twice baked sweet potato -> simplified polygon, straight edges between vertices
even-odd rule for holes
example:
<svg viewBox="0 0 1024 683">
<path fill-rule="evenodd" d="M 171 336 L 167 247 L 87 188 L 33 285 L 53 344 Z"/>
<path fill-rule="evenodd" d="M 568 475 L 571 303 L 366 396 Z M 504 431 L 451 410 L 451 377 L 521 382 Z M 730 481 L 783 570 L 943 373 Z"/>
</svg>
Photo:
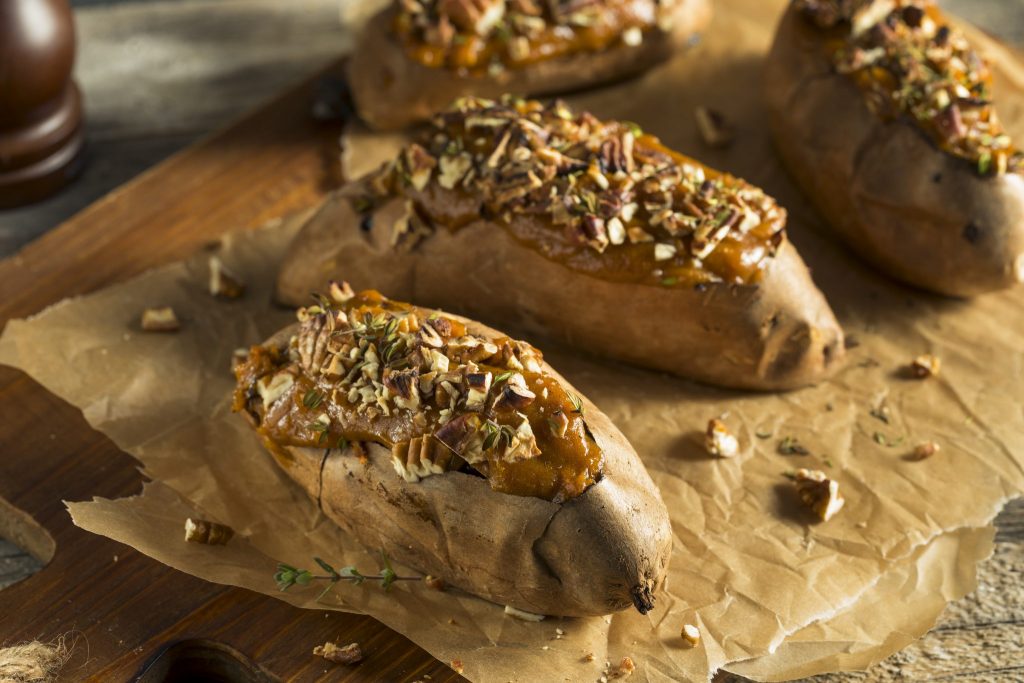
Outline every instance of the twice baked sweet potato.
<svg viewBox="0 0 1024 683">
<path fill-rule="evenodd" d="M 468 95 L 496 97 L 509 92 L 534 96 L 566 92 L 618 80 L 647 70 L 687 44 L 710 22 L 710 0 L 598 0 L 591 2 L 556 0 L 397 0 L 370 20 L 350 58 L 347 77 L 359 115 L 373 128 L 393 129 L 426 119 L 458 97 Z"/>
<path fill-rule="evenodd" d="M 1024 160 L 995 116 L 990 68 L 930 0 L 869 1 L 801 0 L 792 3 L 782 19 L 766 66 L 765 95 L 777 147 L 788 168 L 833 229 L 847 243 L 886 272 L 909 283 L 944 294 L 966 297 L 1024 281 Z"/>
<path fill-rule="evenodd" d="M 467 319 L 388 300 L 372 290 L 355 295 L 347 285 L 334 284 L 319 305 L 299 310 L 300 321 L 255 348 L 236 367 L 235 408 L 247 416 L 280 466 L 317 501 L 326 515 L 368 547 L 477 596 L 533 613 L 564 616 L 604 615 L 633 605 L 643 613 L 651 609 L 655 591 L 665 577 L 672 537 L 668 514 L 656 488 L 633 449 L 606 416 L 547 365 L 537 349 Z"/>
<path fill-rule="evenodd" d="M 298 305 L 326 278 L 340 278 L 405 299 L 412 299 L 554 337 L 587 351 L 714 384 L 738 388 L 785 389 L 813 383 L 834 367 L 843 355 L 842 331 L 784 230 L 786 212 L 758 188 L 675 153 L 628 124 L 600 121 L 588 113 L 576 114 L 563 105 L 508 99 L 500 102 L 467 98 L 435 118 L 433 126 L 381 170 L 345 187 L 305 225 L 293 243 L 278 278 L 278 298 Z"/>
</svg>

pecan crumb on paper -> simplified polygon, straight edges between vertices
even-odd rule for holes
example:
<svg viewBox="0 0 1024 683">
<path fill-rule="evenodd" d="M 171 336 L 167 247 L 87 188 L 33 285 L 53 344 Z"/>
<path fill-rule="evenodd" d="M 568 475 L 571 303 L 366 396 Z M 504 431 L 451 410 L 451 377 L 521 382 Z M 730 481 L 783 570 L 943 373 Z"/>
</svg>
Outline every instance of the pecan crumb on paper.
<svg viewBox="0 0 1024 683">
<path fill-rule="evenodd" d="M 940 358 L 931 354 L 922 354 L 917 357 L 910 363 L 909 370 L 913 377 L 921 379 L 939 375 L 941 366 L 941 362 Z"/>
<path fill-rule="evenodd" d="M 228 271 L 219 257 L 214 255 L 209 258 L 209 270 L 210 274 L 209 285 L 210 292 L 213 296 L 230 299 L 240 298 L 245 293 L 245 284 L 234 275 Z"/>
<path fill-rule="evenodd" d="M 845 501 L 839 492 L 838 482 L 829 479 L 825 473 L 819 470 L 812 470 L 801 468 L 794 474 L 798 494 L 802 502 L 808 507 L 823 521 L 829 521 L 843 506 Z"/>
<path fill-rule="evenodd" d="M 225 545 L 234 535 L 233 529 L 226 525 L 205 520 L 188 518 L 185 522 L 185 541 L 209 545 Z"/>
<path fill-rule="evenodd" d="M 691 624 L 683 624 L 681 631 L 681 638 L 691 647 L 696 647 L 700 641 L 700 632 L 698 628 Z"/>
<path fill-rule="evenodd" d="M 927 441 L 917 445 L 914 449 L 913 454 L 913 458 L 916 460 L 924 460 L 931 457 L 940 451 L 940 447 L 939 444 L 933 441 Z"/>
<path fill-rule="evenodd" d="M 724 422 L 721 419 L 716 418 L 709 420 L 705 435 L 705 446 L 708 453 L 720 457 L 727 458 L 735 456 L 738 452 L 739 448 L 738 440 L 728 429 Z"/>
<path fill-rule="evenodd" d="M 167 306 L 161 307 L 148 308 L 143 311 L 141 318 L 141 326 L 142 330 L 150 332 L 172 332 L 180 330 L 180 323 L 172 307 Z"/>
</svg>

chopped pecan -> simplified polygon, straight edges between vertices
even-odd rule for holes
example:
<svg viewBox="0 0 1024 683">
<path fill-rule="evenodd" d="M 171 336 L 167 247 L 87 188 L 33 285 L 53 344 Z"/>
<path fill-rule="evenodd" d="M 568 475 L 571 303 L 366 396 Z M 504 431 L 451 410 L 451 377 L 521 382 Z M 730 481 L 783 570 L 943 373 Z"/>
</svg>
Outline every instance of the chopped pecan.
<svg viewBox="0 0 1024 683">
<path fill-rule="evenodd" d="M 141 318 L 141 326 L 142 330 L 150 332 L 172 332 L 180 330 L 180 323 L 172 307 L 158 307 L 156 308 L 148 308 L 143 311 Z"/>
<path fill-rule="evenodd" d="M 522 410 L 529 406 L 536 398 L 536 394 L 523 384 L 513 383 L 509 380 L 502 389 L 501 393 L 495 403 L 495 410 L 509 409 L 514 410 Z"/>
<path fill-rule="evenodd" d="M 739 448 L 739 444 L 736 438 L 728 429 L 724 422 L 721 419 L 716 418 L 709 420 L 705 434 L 705 447 L 709 454 L 721 457 L 727 458 L 735 456 L 738 452 Z"/>
<path fill-rule="evenodd" d="M 386 368 L 383 373 L 382 382 L 392 393 L 406 399 L 410 399 L 418 387 L 418 372 L 416 368 L 411 368 L 399 371 Z"/>
<path fill-rule="evenodd" d="M 327 642 L 323 645 L 316 646 L 313 650 L 314 655 L 322 657 L 328 661 L 335 663 L 349 665 L 358 663 L 363 660 L 363 655 L 360 645 L 356 642 L 340 647 L 331 642 Z"/>
<path fill-rule="evenodd" d="M 438 429 L 434 434 L 435 438 L 454 452 L 461 454 L 464 447 L 476 430 L 480 419 L 476 416 L 471 414 L 464 414 L 452 419 Z"/>
<path fill-rule="evenodd" d="M 493 375 L 489 372 L 483 372 L 481 373 L 467 373 L 466 377 L 467 391 L 465 403 L 466 409 L 477 412 L 483 410 L 490 390 Z"/>
<path fill-rule="evenodd" d="M 599 252 L 603 252 L 609 243 L 609 239 L 604 220 L 596 215 L 588 214 L 583 217 L 581 224 L 581 229 L 586 242 L 596 249 Z"/>
<path fill-rule="evenodd" d="M 910 373 L 913 377 L 921 379 L 938 375 L 941 367 L 941 359 L 931 354 L 922 354 L 914 359 L 909 366 Z"/>
<path fill-rule="evenodd" d="M 404 155 L 406 169 L 409 176 L 409 183 L 418 191 L 422 191 L 430 180 L 432 172 L 437 167 L 437 160 L 419 144 L 413 143 L 406 147 Z"/>
<path fill-rule="evenodd" d="M 438 4 L 438 11 L 441 15 L 446 16 L 459 28 L 477 35 L 484 36 L 505 16 L 505 0 L 441 0 Z"/>
<path fill-rule="evenodd" d="M 695 109 L 695 116 L 699 133 L 704 143 L 710 147 L 717 148 L 726 147 L 732 144 L 735 138 L 735 129 L 725 116 L 716 110 L 706 107 L 700 106 Z"/>
<path fill-rule="evenodd" d="M 234 530 L 230 527 L 220 523 L 199 519 L 187 518 L 185 524 L 185 541 L 209 545 L 225 545 L 234 536 Z"/>
<path fill-rule="evenodd" d="M 350 300 L 354 296 L 354 292 L 348 281 L 338 281 L 330 280 L 328 288 L 328 293 L 331 299 L 336 303 L 343 304 Z"/>
<path fill-rule="evenodd" d="M 924 460 L 931 457 L 940 451 L 940 447 L 939 444 L 933 441 L 927 441 L 917 445 L 914 449 L 913 456 L 915 460 Z"/>
<path fill-rule="evenodd" d="M 228 271 L 218 256 L 214 255 L 209 258 L 209 291 L 214 296 L 231 299 L 239 298 L 245 293 L 245 285 L 238 278 Z"/>
<path fill-rule="evenodd" d="M 845 501 L 839 492 L 838 482 L 829 479 L 825 473 L 819 470 L 812 470 L 801 468 L 795 474 L 794 479 L 796 483 L 797 492 L 802 502 L 807 506 L 823 521 L 829 521 L 844 505 Z"/>
</svg>

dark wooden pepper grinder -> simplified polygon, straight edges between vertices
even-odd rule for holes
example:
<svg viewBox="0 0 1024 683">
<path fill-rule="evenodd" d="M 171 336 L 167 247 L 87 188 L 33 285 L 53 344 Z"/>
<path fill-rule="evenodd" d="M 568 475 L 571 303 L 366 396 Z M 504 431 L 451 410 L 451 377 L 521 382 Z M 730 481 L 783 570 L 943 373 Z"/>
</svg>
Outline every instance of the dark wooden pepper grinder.
<svg viewBox="0 0 1024 683">
<path fill-rule="evenodd" d="M 67 0 L 0 0 L 0 207 L 18 206 L 40 200 L 56 191 L 80 171 L 84 136 L 81 95 L 71 77 L 75 51 L 73 16 Z"/>
</svg>

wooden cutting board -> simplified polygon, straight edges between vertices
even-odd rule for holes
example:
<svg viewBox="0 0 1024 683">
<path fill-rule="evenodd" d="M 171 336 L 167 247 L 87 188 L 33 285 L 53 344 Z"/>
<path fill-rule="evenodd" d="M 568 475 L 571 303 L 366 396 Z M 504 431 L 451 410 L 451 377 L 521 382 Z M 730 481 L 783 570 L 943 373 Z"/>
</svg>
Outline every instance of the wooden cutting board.
<svg viewBox="0 0 1024 683">
<path fill-rule="evenodd" d="M 63 680 L 220 681 L 311 680 L 354 681 L 450 681 L 463 679 L 408 640 L 368 617 L 300 609 L 249 591 L 212 584 L 174 570 L 120 544 L 74 527 L 61 501 L 138 494 L 143 480 L 133 459 L 87 425 L 80 412 L 49 393 L 21 372 L 0 366 L 0 533 L 49 563 L 36 574 L 0 592 L 0 645 L 36 640 L 47 642 L 63 636 L 74 646 Z M 257 227 L 268 220 L 311 206 L 340 181 L 338 163 L 340 124 L 315 123 L 309 113 L 315 87 L 322 77 L 340 75 L 340 61 L 261 109 L 126 184 L 0 264 L 0 327 L 12 318 L 29 315 L 68 296 L 90 292 L 187 255 L 228 230 Z M 366 659 L 354 667 L 336 666 L 310 654 L 313 647 L 326 641 L 361 643 Z"/>
</svg>

